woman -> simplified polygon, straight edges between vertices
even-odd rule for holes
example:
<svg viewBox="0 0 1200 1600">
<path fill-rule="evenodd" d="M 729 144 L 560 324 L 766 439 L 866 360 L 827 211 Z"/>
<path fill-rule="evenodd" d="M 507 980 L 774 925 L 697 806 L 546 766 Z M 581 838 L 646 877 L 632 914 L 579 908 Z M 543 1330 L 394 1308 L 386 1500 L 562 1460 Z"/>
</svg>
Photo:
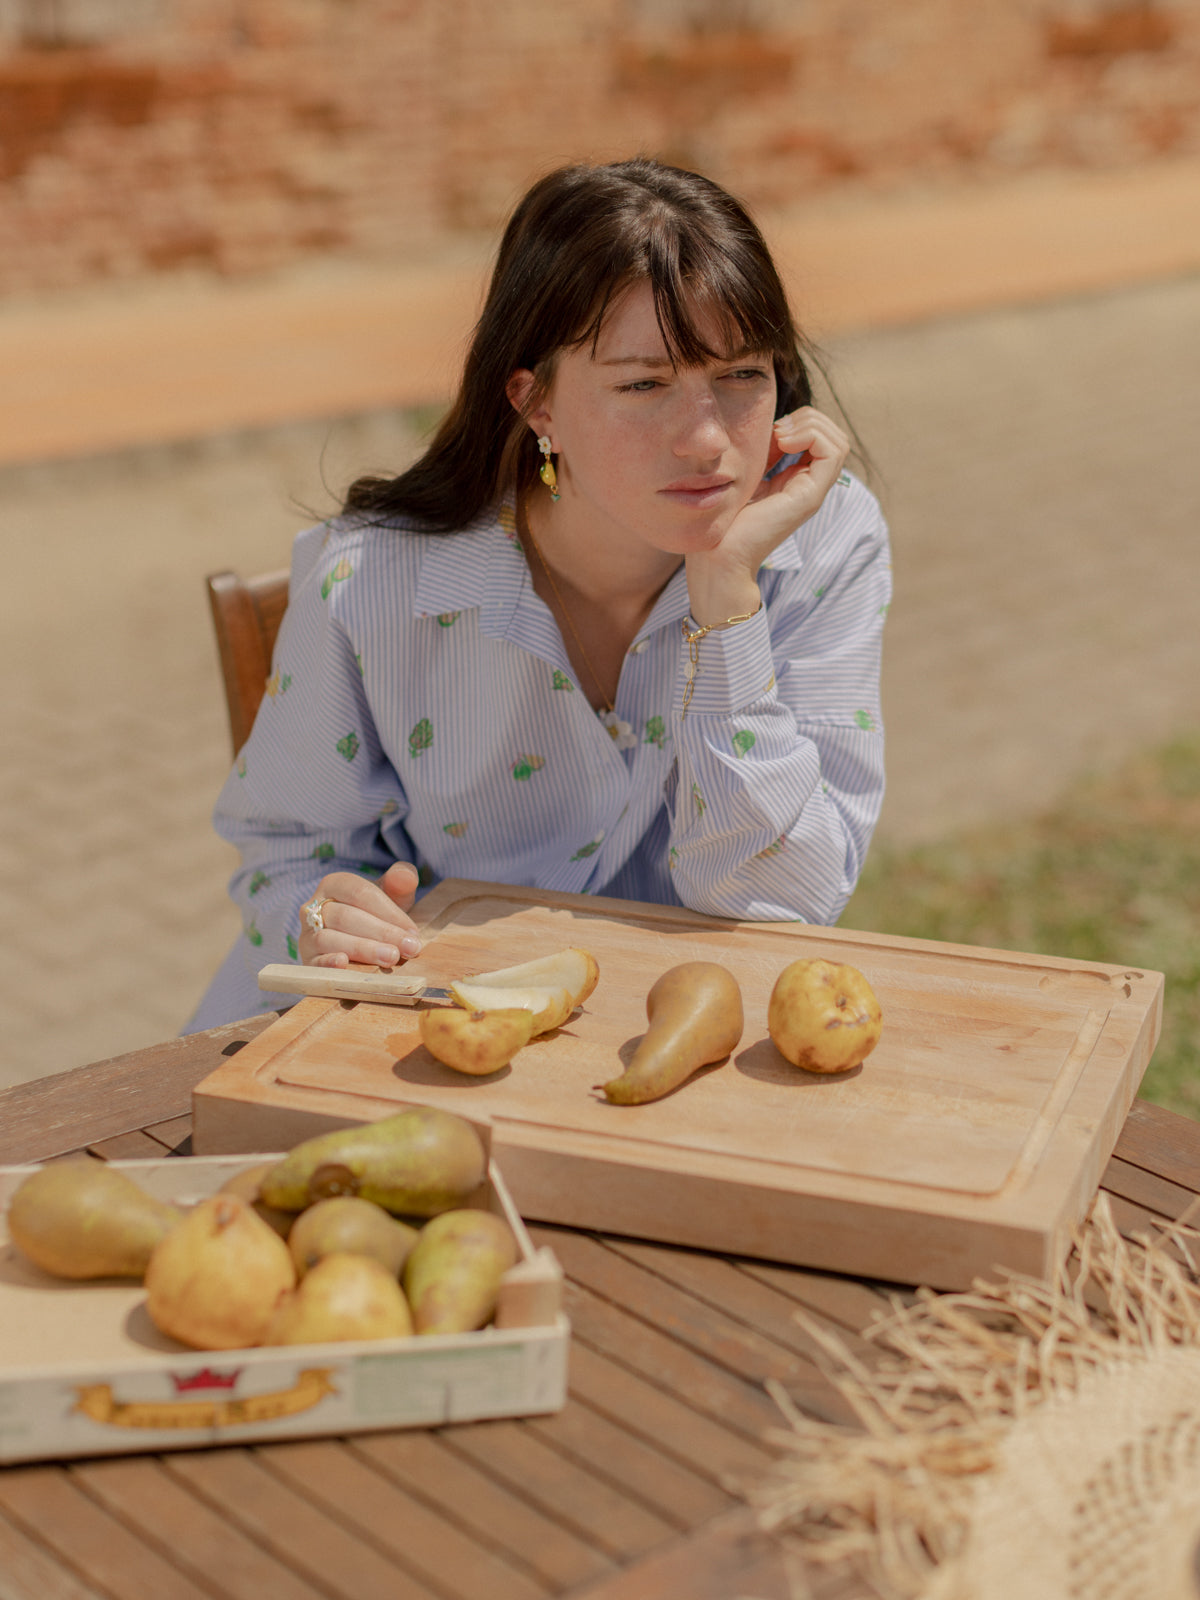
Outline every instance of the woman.
<svg viewBox="0 0 1200 1600">
<path fill-rule="evenodd" d="M 844 472 L 848 438 L 816 408 L 783 288 L 762 238 L 740 205 L 707 179 L 647 160 L 557 170 L 533 186 L 509 221 L 457 398 L 424 456 L 399 478 L 359 480 L 336 521 L 300 535 L 267 698 L 219 799 L 215 824 L 244 860 L 231 886 L 246 928 L 190 1025 L 197 1029 L 287 1001 L 258 991 L 255 973 L 268 960 L 395 965 L 421 948 L 410 914 L 419 885 L 454 876 L 684 905 L 714 916 L 834 923 L 855 884 L 883 797 L 878 655 L 891 582 L 886 529 L 872 495 Z"/>
</svg>

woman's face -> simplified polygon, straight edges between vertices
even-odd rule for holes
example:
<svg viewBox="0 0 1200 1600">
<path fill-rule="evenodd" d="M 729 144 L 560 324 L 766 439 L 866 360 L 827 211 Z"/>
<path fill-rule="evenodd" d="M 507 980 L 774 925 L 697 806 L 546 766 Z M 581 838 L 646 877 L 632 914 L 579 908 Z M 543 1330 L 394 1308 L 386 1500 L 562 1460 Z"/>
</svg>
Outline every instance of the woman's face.
<svg viewBox="0 0 1200 1600">
<path fill-rule="evenodd" d="M 699 367 L 672 367 L 655 315 L 650 285 L 640 282 L 622 295 L 605 317 L 597 342 L 561 352 L 548 394 L 529 420 L 537 433 L 551 438 L 561 496 L 546 525 L 581 517 L 619 538 L 630 538 L 677 557 L 714 548 L 759 486 L 769 461 L 777 385 L 770 353 L 737 351 Z M 723 348 L 722 329 L 700 318 L 698 331 L 713 348 Z"/>
</svg>

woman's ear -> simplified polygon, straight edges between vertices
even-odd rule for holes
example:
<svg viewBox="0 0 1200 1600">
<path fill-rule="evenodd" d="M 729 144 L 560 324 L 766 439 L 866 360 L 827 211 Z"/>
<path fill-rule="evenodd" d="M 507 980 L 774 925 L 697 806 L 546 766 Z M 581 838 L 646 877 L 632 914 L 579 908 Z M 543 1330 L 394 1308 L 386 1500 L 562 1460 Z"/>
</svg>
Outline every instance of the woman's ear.
<svg viewBox="0 0 1200 1600">
<path fill-rule="evenodd" d="M 506 385 L 506 395 L 510 403 L 519 414 L 523 415 L 535 434 L 545 433 L 549 420 L 549 414 L 544 405 L 540 404 L 531 412 L 525 412 L 535 390 L 535 378 L 531 369 L 514 369 Z"/>
</svg>

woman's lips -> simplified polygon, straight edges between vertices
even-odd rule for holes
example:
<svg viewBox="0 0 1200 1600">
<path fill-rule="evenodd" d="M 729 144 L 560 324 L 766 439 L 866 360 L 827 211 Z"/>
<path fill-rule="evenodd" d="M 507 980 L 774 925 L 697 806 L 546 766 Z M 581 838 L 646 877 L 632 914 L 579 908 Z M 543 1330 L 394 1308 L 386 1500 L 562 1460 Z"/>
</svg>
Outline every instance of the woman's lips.
<svg viewBox="0 0 1200 1600">
<path fill-rule="evenodd" d="M 733 485 L 734 479 L 723 478 L 682 480 L 667 486 L 659 492 L 661 496 L 682 506 L 704 509 L 717 504 Z"/>
</svg>

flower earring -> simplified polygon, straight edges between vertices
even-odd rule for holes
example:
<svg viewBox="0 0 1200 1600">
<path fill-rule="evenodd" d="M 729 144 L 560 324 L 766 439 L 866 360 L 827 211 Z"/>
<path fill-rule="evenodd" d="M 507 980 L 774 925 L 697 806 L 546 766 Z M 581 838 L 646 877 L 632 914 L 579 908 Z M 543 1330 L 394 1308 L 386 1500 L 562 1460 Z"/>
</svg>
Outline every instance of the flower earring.
<svg viewBox="0 0 1200 1600">
<path fill-rule="evenodd" d="M 537 444 L 544 458 L 539 471 L 540 480 L 549 488 L 552 500 L 557 502 L 561 496 L 558 488 L 555 467 L 551 457 L 552 446 L 548 435 L 538 436 Z"/>
</svg>

